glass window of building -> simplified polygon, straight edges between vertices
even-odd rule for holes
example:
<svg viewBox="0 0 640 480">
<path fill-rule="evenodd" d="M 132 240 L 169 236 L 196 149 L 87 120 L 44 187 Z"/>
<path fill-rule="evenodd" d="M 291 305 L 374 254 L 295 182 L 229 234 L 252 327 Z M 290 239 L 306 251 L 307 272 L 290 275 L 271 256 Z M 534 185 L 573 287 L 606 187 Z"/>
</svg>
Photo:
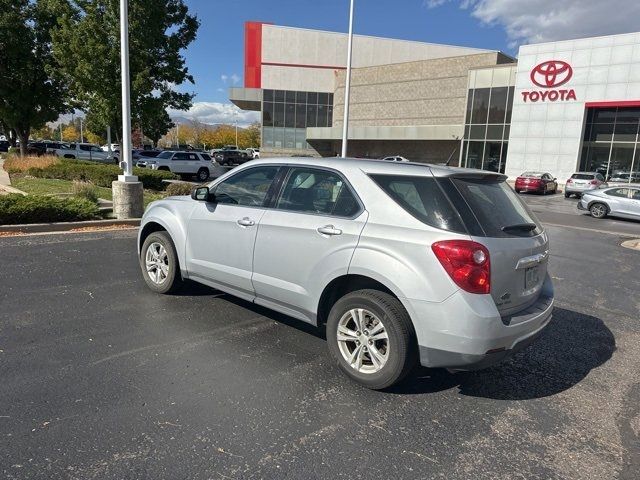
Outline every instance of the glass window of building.
<svg viewBox="0 0 640 480">
<path fill-rule="evenodd" d="M 507 148 L 510 129 L 510 123 L 514 87 L 498 87 L 475 89 L 470 89 L 467 98 L 464 135 L 460 159 L 460 165 L 469 168 L 481 169 L 504 173 Z"/>
<path fill-rule="evenodd" d="M 617 108 L 598 108 L 588 109 L 579 170 L 601 173 L 607 180 L 612 178 L 623 181 L 636 182 L 640 180 L 640 107 L 619 107 Z"/>
<path fill-rule="evenodd" d="M 306 140 L 306 127 L 331 127 L 333 122 L 333 93 L 325 92 L 313 92 L 270 90 L 264 89 L 263 94 L 262 116 L 263 122 L 263 145 L 267 147 L 293 149 L 311 149 Z"/>
</svg>

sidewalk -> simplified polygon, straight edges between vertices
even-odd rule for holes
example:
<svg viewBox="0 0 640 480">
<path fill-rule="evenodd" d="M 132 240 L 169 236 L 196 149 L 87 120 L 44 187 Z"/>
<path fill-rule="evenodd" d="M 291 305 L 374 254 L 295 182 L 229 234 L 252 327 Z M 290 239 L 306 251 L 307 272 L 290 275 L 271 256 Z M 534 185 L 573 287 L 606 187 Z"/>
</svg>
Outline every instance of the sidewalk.
<svg viewBox="0 0 640 480">
<path fill-rule="evenodd" d="M 0 159 L 0 195 L 4 195 L 12 193 L 18 193 L 24 195 L 26 194 L 19 190 L 12 187 L 11 184 L 9 175 L 4 169 L 4 159 Z"/>
</svg>

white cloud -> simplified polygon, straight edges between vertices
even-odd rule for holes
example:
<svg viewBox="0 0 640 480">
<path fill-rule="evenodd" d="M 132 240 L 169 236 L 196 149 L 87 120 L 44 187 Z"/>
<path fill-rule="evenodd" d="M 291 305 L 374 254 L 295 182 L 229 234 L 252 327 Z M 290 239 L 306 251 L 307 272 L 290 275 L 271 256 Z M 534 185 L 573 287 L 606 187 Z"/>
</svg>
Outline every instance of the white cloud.
<svg viewBox="0 0 640 480">
<path fill-rule="evenodd" d="M 234 105 L 229 103 L 207 102 L 195 102 L 189 111 L 168 110 L 169 115 L 173 118 L 178 117 L 182 117 L 208 124 L 218 124 L 222 123 L 229 124 L 233 124 L 237 119 L 239 126 L 246 126 L 259 120 L 260 112 L 246 111 L 241 110 Z"/>
<path fill-rule="evenodd" d="M 233 85 L 237 85 L 240 82 L 241 78 L 240 76 L 234 73 L 234 74 L 230 75 L 232 76 L 230 77 L 233 84 Z"/>
<path fill-rule="evenodd" d="M 636 0 L 540 0 L 536 1 L 526 0 L 457 0 L 461 8 L 470 10 L 473 17 L 488 25 L 501 25 L 506 31 L 512 46 L 522 43 L 534 43 L 640 31 L 637 20 L 640 15 L 640 3 Z M 449 0 L 426 0 L 425 5 L 434 9 Z"/>
<path fill-rule="evenodd" d="M 229 77 L 227 76 L 229 75 L 222 74 L 221 77 L 221 79 L 223 83 L 227 83 Z"/>
</svg>

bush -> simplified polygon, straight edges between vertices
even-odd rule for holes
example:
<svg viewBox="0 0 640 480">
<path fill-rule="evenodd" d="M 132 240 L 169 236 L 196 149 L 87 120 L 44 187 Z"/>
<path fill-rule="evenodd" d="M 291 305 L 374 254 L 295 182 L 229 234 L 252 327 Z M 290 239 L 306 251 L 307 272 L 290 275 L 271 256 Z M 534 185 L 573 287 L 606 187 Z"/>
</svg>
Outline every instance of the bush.
<svg viewBox="0 0 640 480">
<path fill-rule="evenodd" d="M 166 189 L 167 195 L 171 196 L 190 195 L 194 187 L 191 183 L 176 182 L 178 183 L 171 183 Z"/>
<path fill-rule="evenodd" d="M 97 186 L 107 187 L 110 188 L 113 181 L 117 180 L 118 175 L 122 173 L 119 166 L 94 163 L 69 159 L 61 159 L 57 162 L 43 167 L 35 167 L 27 169 L 27 174 L 35 177 L 44 178 L 50 178 L 86 182 L 90 182 Z M 139 168 L 133 168 L 133 174 L 138 176 L 145 189 L 160 190 L 164 190 L 166 184 L 161 181 L 165 179 L 176 179 L 177 177 L 170 172 Z"/>
<path fill-rule="evenodd" d="M 99 217 L 99 211 L 96 204 L 81 198 L 62 198 L 50 196 L 24 196 L 17 193 L 0 197 L 0 224 L 16 224 L 41 223 L 90 220 Z"/>
<path fill-rule="evenodd" d="M 19 155 L 11 155 L 4 161 L 4 168 L 9 174 L 23 173 L 32 168 L 44 168 L 59 162 L 61 160 L 54 156 L 43 156 L 39 157 L 33 156 L 27 156 L 21 159 Z"/>
<path fill-rule="evenodd" d="M 98 203 L 98 193 L 96 187 L 92 183 L 88 182 L 84 182 L 74 181 L 72 188 L 72 190 L 76 197 L 83 198 L 90 201 L 94 203 Z"/>
</svg>

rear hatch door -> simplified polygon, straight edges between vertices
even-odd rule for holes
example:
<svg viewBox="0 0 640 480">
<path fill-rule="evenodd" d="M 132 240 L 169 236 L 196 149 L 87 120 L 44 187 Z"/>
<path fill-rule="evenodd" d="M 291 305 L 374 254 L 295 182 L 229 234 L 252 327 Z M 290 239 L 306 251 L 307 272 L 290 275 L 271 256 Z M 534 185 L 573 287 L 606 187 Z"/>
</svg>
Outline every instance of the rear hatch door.
<svg viewBox="0 0 640 480">
<path fill-rule="evenodd" d="M 548 238 L 539 221 L 526 205 L 506 182 L 506 176 L 492 174 L 462 173 L 441 181 L 450 198 L 460 213 L 473 240 L 484 245 L 490 251 L 491 271 L 491 294 L 501 315 L 509 315 L 528 307 L 538 299 L 547 273 L 548 255 Z"/>
</svg>

